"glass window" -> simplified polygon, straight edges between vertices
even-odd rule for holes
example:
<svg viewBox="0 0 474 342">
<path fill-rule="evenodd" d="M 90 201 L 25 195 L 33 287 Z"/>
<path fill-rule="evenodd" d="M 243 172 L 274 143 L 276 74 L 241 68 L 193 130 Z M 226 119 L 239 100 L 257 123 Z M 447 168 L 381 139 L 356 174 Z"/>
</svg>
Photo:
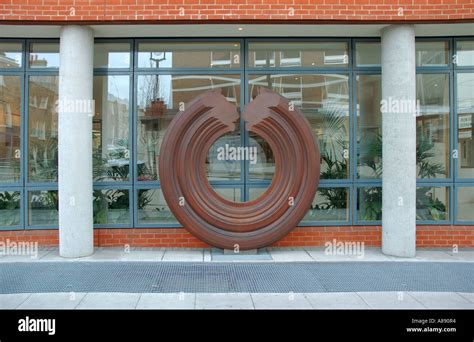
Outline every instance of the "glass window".
<svg viewBox="0 0 474 342">
<path fill-rule="evenodd" d="M 447 66 L 449 59 L 449 45 L 448 41 L 418 41 L 415 46 L 416 52 L 416 66 L 429 67 Z"/>
<path fill-rule="evenodd" d="M 58 190 L 41 190 L 39 191 L 30 191 L 28 194 L 28 200 L 29 204 L 28 211 L 28 222 L 30 226 L 45 225 L 58 225 Z"/>
<path fill-rule="evenodd" d="M 249 202 L 257 199 L 262 195 L 264 194 L 268 187 L 252 187 L 248 189 Z"/>
<path fill-rule="evenodd" d="M 30 43 L 29 62 L 29 68 L 59 68 L 59 43 Z"/>
<path fill-rule="evenodd" d="M 94 224 L 130 224 L 130 209 L 129 190 L 117 189 L 105 189 L 103 190 L 94 190 L 93 197 L 93 218 Z"/>
<path fill-rule="evenodd" d="M 187 103 L 200 94 L 211 89 L 220 89 L 229 102 L 235 105 L 238 110 L 240 106 L 240 77 L 236 75 L 139 75 L 137 85 L 137 167 L 137 176 L 139 181 L 150 181 L 158 179 L 158 158 L 161 145 L 166 129 L 174 117 L 180 110 L 184 110 Z M 219 163 L 226 164 L 222 162 L 215 164 L 207 159 L 208 180 L 223 179 L 240 179 L 240 162 L 233 162 L 217 167 Z M 218 140 L 216 144 L 221 145 L 227 141 L 235 142 L 240 141 L 240 134 L 237 129 L 234 133 Z M 212 146 L 211 151 L 216 150 Z"/>
<path fill-rule="evenodd" d="M 276 43 L 268 42 L 256 42 L 249 43 L 248 62 L 248 67 L 261 67 L 265 68 L 272 67 L 286 67 L 290 68 L 301 67 L 347 67 L 349 62 L 348 53 L 348 44 L 345 42 L 280 42 Z"/>
<path fill-rule="evenodd" d="M 382 188 L 379 186 L 373 186 L 371 187 L 359 187 L 357 190 L 357 215 L 358 221 L 380 221 L 382 218 Z"/>
<path fill-rule="evenodd" d="M 213 187 L 214 191 L 223 198 L 229 201 L 239 203 L 237 202 L 241 202 L 241 192 L 240 188 L 231 188 Z"/>
<path fill-rule="evenodd" d="M 4 183 L 19 182 L 20 178 L 20 117 L 21 89 L 21 80 L 19 76 L 14 76 L 0 75 L 0 183 Z"/>
<path fill-rule="evenodd" d="M 295 105 L 305 114 L 318 138 L 322 162 L 321 167 L 321 179 L 344 179 L 349 177 L 349 93 L 348 76 L 335 74 L 321 75 L 279 74 L 257 75 L 250 76 L 249 85 L 250 98 L 257 97 L 259 87 L 264 87 L 272 89 L 289 100 L 291 104 Z M 273 158 L 270 147 L 260 138 L 250 133 L 250 143 L 254 140 L 256 144 L 260 145 L 265 152 L 266 163 L 262 165 L 250 165 L 250 179 L 263 180 L 261 179 L 271 180 L 274 172 Z"/>
<path fill-rule="evenodd" d="M 138 210 L 137 214 L 138 216 L 138 224 L 162 224 L 177 223 L 177 221 L 174 217 L 169 208 L 165 200 L 161 189 L 139 189 L 138 192 L 137 204 Z"/>
<path fill-rule="evenodd" d="M 450 137 L 449 132 L 449 74 L 417 74 L 417 97 L 420 106 L 419 110 L 419 114 L 416 119 L 417 131 L 417 178 L 444 178 L 449 177 L 449 163 L 450 159 L 449 146 Z"/>
<path fill-rule="evenodd" d="M 58 145 L 58 133 L 56 103 L 58 96 L 58 83 L 59 79 L 57 76 L 43 75 L 29 76 L 28 122 L 28 167 L 29 181 L 34 182 L 57 182 Z"/>
<path fill-rule="evenodd" d="M 349 192 L 347 188 L 341 187 L 336 187 L 328 188 L 320 186 L 308 212 L 303 219 L 302 222 L 310 222 L 319 221 L 323 222 L 334 221 L 349 221 Z"/>
<path fill-rule="evenodd" d="M 256 134 L 250 131 L 248 144 L 249 150 L 249 157 L 250 157 L 248 161 L 250 178 L 252 180 L 265 180 L 272 181 L 275 170 L 275 161 L 274 157 L 273 152 L 270 146 L 263 138 Z"/>
<path fill-rule="evenodd" d="M 458 187 L 457 192 L 457 221 L 474 221 L 474 187 Z"/>
<path fill-rule="evenodd" d="M 380 106 L 381 96 L 381 75 L 357 75 L 357 170 L 357 177 L 362 179 L 375 178 L 381 178 L 382 174 L 382 118 Z"/>
<path fill-rule="evenodd" d="M 143 68 L 236 68 L 240 67 L 240 44 L 236 42 L 220 42 L 198 43 L 173 43 L 141 42 L 138 46 L 138 67 Z"/>
<path fill-rule="evenodd" d="M 2 42 L 0 45 L 0 68 L 20 68 L 22 65 L 22 44 L 18 42 Z"/>
<path fill-rule="evenodd" d="M 457 66 L 474 66 L 474 41 L 458 41 L 457 40 L 456 45 Z"/>
<path fill-rule="evenodd" d="M 94 68 L 130 68 L 130 43 L 94 43 Z"/>
<path fill-rule="evenodd" d="M 11 226 L 15 226 L 19 225 L 21 221 L 20 218 L 20 191 L 0 191 L 0 227 Z"/>
<path fill-rule="evenodd" d="M 126 181 L 129 179 L 130 165 L 130 152 L 131 144 L 129 140 L 129 133 L 130 77 L 127 75 L 110 75 L 108 76 L 94 76 L 94 93 L 95 107 L 96 111 L 93 120 L 93 176 L 95 181 Z"/>
<path fill-rule="evenodd" d="M 417 220 L 424 221 L 440 221 L 449 220 L 449 187 L 417 187 L 416 196 L 416 214 Z"/>
<path fill-rule="evenodd" d="M 381 66 L 381 42 L 356 42 L 355 47 L 355 55 L 356 63 L 358 67 L 366 67 Z"/>
<path fill-rule="evenodd" d="M 458 172 L 457 176 L 462 179 L 469 178 L 474 178 L 474 124 L 474 73 L 457 73 L 457 87 L 456 91 L 457 95 L 458 143 L 458 155 L 457 164 Z"/>
</svg>

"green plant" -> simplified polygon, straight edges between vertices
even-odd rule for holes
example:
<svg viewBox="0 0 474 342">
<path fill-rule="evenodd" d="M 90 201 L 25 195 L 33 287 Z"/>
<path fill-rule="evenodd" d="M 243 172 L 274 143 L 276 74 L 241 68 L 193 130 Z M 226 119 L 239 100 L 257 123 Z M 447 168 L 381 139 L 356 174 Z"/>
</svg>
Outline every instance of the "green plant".
<svg viewBox="0 0 474 342">
<path fill-rule="evenodd" d="M 419 170 L 418 171 L 418 178 L 434 178 L 440 175 L 444 175 L 445 170 L 442 164 L 433 162 L 432 159 L 435 155 L 433 151 L 434 147 L 434 143 L 430 142 L 423 134 L 419 135 L 416 153 L 416 159 Z"/>
<path fill-rule="evenodd" d="M 16 225 L 20 224 L 20 193 L 15 191 L 9 192 L 10 191 L 0 192 L 0 226 L 7 226 Z"/>
<path fill-rule="evenodd" d="M 0 192 L 0 210 L 8 210 L 19 209 L 20 207 L 20 193 L 15 191 L 12 192 L 6 191 L 2 192 Z"/>
<path fill-rule="evenodd" d="M 58 142 L 56 137 L 50 137 L 45 140 L 31 139 L 29 149 L 30 176 L 32 180 L 46 182 L 57 181 L 58 177 Z"/>
<path fill-rule="evenodd" d="M 433 162 L 434 152 L 433 153 L 434 146 L 419 130 L 418 135 L 418 142 L 416 150 L 416 160 L 418 167 L 417 178 L 434 178 L 445 173 L 445 170 L 442 164 Z M 366 166 L 372 169 L 373 173 L 379 179 L 382 175 L 382 171 L 381 162 L 375 162 L 382 159 L 382 137 L 379 133 L 367 132 L 362 136 L 360 144 L 364 148 L 360 148 L 359 161 L 360 165 Z M 430 220 L 441 220 L 445 219 L 446 213 L 445 205 L 437 199 L 432 199 L 426 191 L 420 191 L 417 189 L 417 210 L 419 219 Z M 377 191 L 361 189 L 364 193 L 362 204 L 362 220 L 381 220 L 382 196 L 381 191 Z"/>
<path fill-rule="evenodd" d="M 436 220 L 434 221 L 442 220 L 446 220 L 446 205 L 437 198 L 433 198 L 428 191 L 424 188 L 418 188 L 416 192 L 416 213 L 417 219 L 422 220 Z"/>
<path fill-rule="evenodd" d="M 111 223 L 116 223 L 121 222 L 128 219 L 129 202 L 129 198 L 128 191 L 124 191 L 115 189 L 109 189 L 105 190 L 98 190 L 94 191 L 93 205 L 94 219 L 94 223 L 102 224 Z M 116 222 L 109 222 L 109 212 L 112 212 L 115 211 L 118 213 L 118 217 L 111 220 Z"/>
<path fill-rule="evenodd" d="M 366 221 L 382 220 L 382 193 L 381 188 L 377 187 L 359 188 L 360 209 L 362 213 L 361 219 Z"/>
</svg>

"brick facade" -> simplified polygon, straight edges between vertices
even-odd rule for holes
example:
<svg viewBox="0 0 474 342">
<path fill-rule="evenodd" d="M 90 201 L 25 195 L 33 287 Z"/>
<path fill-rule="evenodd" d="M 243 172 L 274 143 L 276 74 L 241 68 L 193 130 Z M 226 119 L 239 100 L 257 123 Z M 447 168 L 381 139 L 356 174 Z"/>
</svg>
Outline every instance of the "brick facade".
<svg viewBox="0 0 474 342">
<path fill-rule="evenodd" d="M 157 247 L 202 248 L 209 247 L 182 228 L 135 228 L 133 229 L 94 229 L 94 244 L 98 247 L 121 247 L 127 244 L 133 247 Z M 339 241 L 364 242 L 367 247 L 381 246 L 381 226 L 329 226 L 327 227 L 300 227 L 295 229 L 283 239 L 274 244 L 274 246 L 283 247 L 324 246 L 325 242 L 335 239 Z M 450 248 L 454 245 L 461 247 L 474 247 L 474 226 L 461 226 L 447 225 L 435 226 L 417 226 L 417 247 L 443 247 Z M 58 236 L 58 230 L 19 230 L 15 231 L 0 231 L 0 241 L 24 241 L 37 242 L 42 246 L 57 246 L 59 241 Z"/>
<path fill-rule="evenodd" d="M 0 21 L 7 21 L 13 23 L 61 23 L 68 22 L 101 24 L 112 23 L 142 23 L 147 22 L 156 24 L 163 23 L 204 22 L 276 22 L 293 23 L 353 22 L 357 23 L 380 22 L 411 22 L 474 21 L 474 0 L 101 0 L 0 0 Z"/>
</svg>

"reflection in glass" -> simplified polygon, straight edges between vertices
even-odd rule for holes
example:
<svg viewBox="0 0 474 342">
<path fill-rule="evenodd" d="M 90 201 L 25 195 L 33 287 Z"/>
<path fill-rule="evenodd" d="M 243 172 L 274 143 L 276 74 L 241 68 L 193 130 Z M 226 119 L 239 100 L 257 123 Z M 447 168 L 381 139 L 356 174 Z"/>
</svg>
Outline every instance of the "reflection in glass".
<svg viewBox="0 0 474 342">
<path fill-rule="evenodd" d="M 20 113 L 21 91 L 21 81 L 19 76 L 14 76 L 0 75 L 0 183 L 5 183 L 18 182 L 20 179 Z"/>
<path fill-rule="evenodd" d="M 357 190 L 357 213 L 358 221 L 378 221 L 382 219 L 382 187 L 359 187 Z"/>
<path fill-rule="evenodd" d="M 228 188 L 214 187 L 213 190 L 223 198 L 229 201 L 237 203 L 241 202 L 241 192 L 240 188 Z"/>
<path fill-rule="evenodd" d="M 28 218 L 29 225 L 33 226 L 38 225 L 58 225 L 58 190 L 43 190 L 41 191 L 30 191 L 28 194 L 28 201 L 29 205 L 28 210 Z"/>
<path fill-rule="evenodd" d="M 249 188 L 248 191 L 249 201 L 252 201 L 258 199 L 261 195 L 265 194 L 264 193 L 267 189 L 267 187 L 251 187 L 253 188 Z"/>
<path fill-rule="evenodd" d="M 147 42 L 141 42 L 138 46 L 138 67 L 141 68 L 238 68 L 240 65 L 240 44 L 236 42 L 218 42 L 202 43 L 198 42 L 190 43 L 175 43 L 169 42 L 165 43 Z"/>
<path fill-rule="evenodd" d="M 457 194 L 457 221 L 474 221 L 474 187 L 458 187 Z"/>
<path fill-rule="evenodd" d="M 22 44 L 14 42 L 2 42 L 0 45 L 0 68 L 20 68 L 22 65 Z"/>
<path fill-rule="evenodd" d="M 177 223 L 177 221 L 174 217 L 169 208 L 165 200 L 161 189 L 150 189 L 144 190 L 140 189 L 138 192 L 137 204 L 138 210 L 137 214 L 138 216 L 138 224 L 156 224 Z"/>
<path fill-rule="evenodd" d="M 20 224 L 20 191 L 0 191 L 0 227 L 11 226 L 15 226 Z"/>
<path fill-rule="evenodd" d="M 448 41 L 426 41 L 424 42 L 418 41 L 415 46 L 416 50 L 416 66 L 430 67 L 445 66 L 448 64 L 449 56 L 449 45 Z"/>
<path fill-rule="evenodd" d="M 308 212 L 303 219 L 302 222 L 325 221 L 349 221 L 349 193 L 347 188 L 339 187 L 329 188 L 319 187 L 315 197 Z"/>
<path fill-rule="evenodd" d="M 474 106 L 474 73 L 457 73 L 457 111 L 458 133 L 458 159 L 457 163 L 458 167 L 458 178 L 474 178 Z"/>
<path fill-rule="evenodd" d="M 129 177 L 130 150 L 129 131 L 130 77 L 127 75 L 110 75 L 108 76 L 94 76 L 94 96 L 96 112 L 93 119 L 93 176 L 95 181 L 126 181 Z"/>
<path fill-rule="evenodd" d="M 450 156 L 449 149 L 449 76 L 446 74 L 417 74 L 417 98 L 420 103 L 420 115 L 416 117 L 417 133 L 417 178 L 442 178 L 449 177 L 449 160 Z"/>
<path fill-rule="evenodd" d="M 57 76 L 39 75 L 29 77 L 28 121 L 28 169 L 29 181 L 34 182 L 57 182 L 58 145 L 58 134 L 56 103 L 58 96 L 58 83 L 59 79 Z"/>
<path fill-rule="evenodd" d="M 240 78 L 236 75 L 139 75 L 137 87 L 137 164 L 137 176 L 139 181 L 150 181 L 158 179 L 158 158 L 161 145 L 166 129 L 174 117 L 180 110 L 184 110 L 187 103 L 204 92 L 213 89 L 220 89 L 229 102 L 235 105 L 238 110 L 240 106 Z M 208 179 L 240 179 L 240 168 L 234 167 L 228 168 L 221 168 L 217 174 L 213 174 L 208 165 Z M 240 133 L 236 130 L 234 135 L 239 137 L 240 140 Z"/>
<path fill-rule="evenodd" d="M 95 190 L 93 194 L 93 218 L 94 224 L 126 224 L 130 223 L 130 211 L 129 190 L 105 189 L 107 190 Z"/>
<path fill-rule="evenodd" d="M 449 188 L 445 187 L 418 187 L 416 191 L 416 214 L 417 220 L 424 221 L 430 221 L 449 220 Z"/>
<path fill-rule="evenodd" d="M 226 134 L 218 139 L 211 147 L 206 160 L 206 170 L 208 181 L 223 180 L 236 180 L 240 179 L 241 170 L 245 157 L 245 150 L 241 142 L 240 129 L 240 124 L 237 123 L 235 131 L 229 134 Z"/>
<path fill-rule="evenodd" d="M 249 43 L 248 64 L 251 67 L 261 67 L 265 68 L 272 67 L 348 67 L 348 46 L 346 42 L 280 42 L 276 43 L 266 42 L 256 42 L 254 43 Z"/>
<path fill-rule="evenodd" d="M 270 146 L 263 138 L 256 134 L 250 131 L 249 137 L 249 141 L 248 146 L 254 152 L 254 158 L 248 161 L 250 179 L 265 180 L 271 181 L 273 177 L 275 170 L 275 161 L 273 153 Z"/>
<path fill-rule="evenodd" d="M 277 74 L 269 75 L 256 75 L 250 76 L 249 86 L 250 98 L 255 98 L 258 94 L 258 87 L 264 87 L 272 89 L 289 100 L 291 105 L 297 106 L 303 112 L 313 128 L 318 139 L 321 156 L 321 179 L 344 179 L 349 177 L 349 88 L 347 75 L 330 74 L 324 75 L 307 75 L 289 74 L 281 75 Z M 262 174 L 256 170 L 253 173 L 251 168 L 250 179 L 272 179 L 269 175 L 272 169 L 268 168 L 269 172 Z M 274 162 L 269 149 L 262 142 L 262 147 L 266 152 L 267 164 Z M 261 142 L 256 139 L 257 144 Z"/>
<path fill-rule="evenodd" d="M 382 118 L 380 106 L 381 96 L 381 75 L 357 75 L 357 169 L 357 177 L 366 179 L 381 178 L 382 174 Z"/>
<path fill-rule="evenodd" d="M 94 43 L 94 68 L 130 68 L 130 43 Z"/>
<path fill-rule="evenodd" d="M 59 43 L 30 43 L 29 62 L 29 68 L 59 68 Z"/>
<path fill-rule="evenodd" d="M 381 66 L 381 42 L 357 42 L 355 45 L 356 54 L 355 58 L 356 60 L 357 66 L 362 67 Z"/>
<path fill-rule="evenodd" d="M 457 41 L 456 44 L 456 50 L 457 66 L 474 66 L 474 41 L 470 40 L 472 41 Z"/>
</svg>

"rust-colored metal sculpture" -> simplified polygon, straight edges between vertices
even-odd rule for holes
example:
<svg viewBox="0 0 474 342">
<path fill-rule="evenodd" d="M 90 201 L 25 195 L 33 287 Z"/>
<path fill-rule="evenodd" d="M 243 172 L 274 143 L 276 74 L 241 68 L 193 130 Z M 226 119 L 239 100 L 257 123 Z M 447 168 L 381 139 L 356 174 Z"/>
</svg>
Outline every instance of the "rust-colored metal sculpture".
<svg viewBox="0 0 474 342">
<path fill-rule="evenodd" d="M 302 112 L 295 108 L 291 108 L 288 100 L 274 92 L 265 88 L 261 88 L 257 97 L 244 108 L 243 117 L 248 130 L 259 135 L 268 142 L 274 154 L 275 160 L 275 172 L 271 185 L 257 200 L 241 203 L 234 203 L 219 196 L 211 187 L 206 176 L 205 161 L 211 146 L 222 135 L 234 131 L 239 115 L 234 105 L 230 104 L 219 90 L 208 91 L 193 99 L 186 107 L 185 111 L 179 112 L 167 129 L 162 145 L 159 160 L 159 172 L 163 194 L 171 210 L 177 219 L 189 232 L 212 246 L 234 250 L 237 244 L 241 250 L 258 248 L 270 245 L 290 232 L 302 219 L 310 207 L 319 183 L 320 163 L 319 150 L 309 123 Z"/>
</svg>

